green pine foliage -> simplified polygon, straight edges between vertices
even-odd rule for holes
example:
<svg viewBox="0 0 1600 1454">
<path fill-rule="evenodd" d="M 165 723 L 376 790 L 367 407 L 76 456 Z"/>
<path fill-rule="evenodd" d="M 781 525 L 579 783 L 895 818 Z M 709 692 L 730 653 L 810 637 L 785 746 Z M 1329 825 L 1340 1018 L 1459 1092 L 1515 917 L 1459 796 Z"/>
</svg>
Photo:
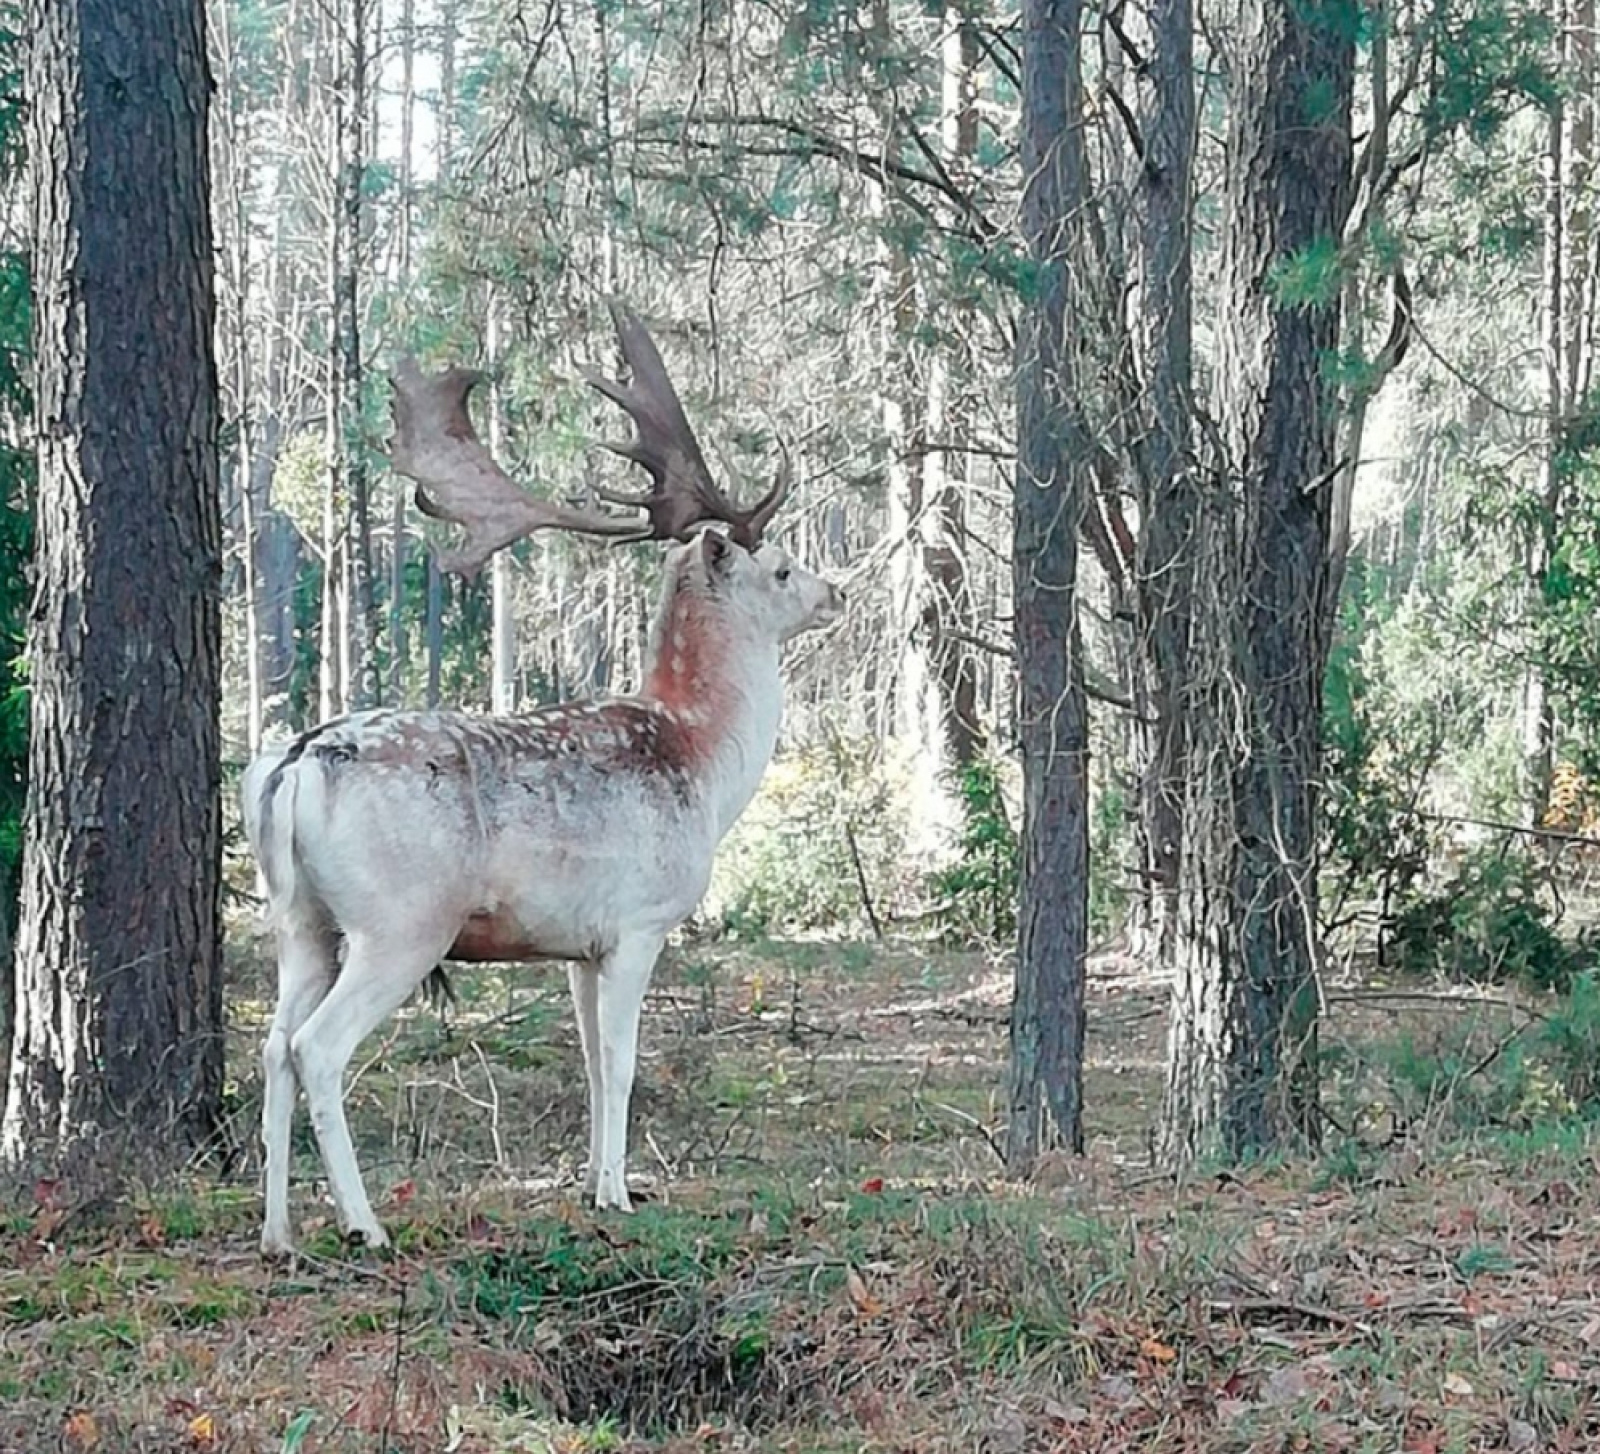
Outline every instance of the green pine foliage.
<svg viewBox="0 0 1600 1454">
<path fill-rule="evenodd" d="M 996 763 L 979 759 L 952 774 L 952 784 L 960 803 L 962 824 L 954 862 L 935 873 L 929 886 L 945 936 L 960 941 L 1003 942 L 1015 933 L 1020 871 L 1018 835 L 1007 812 Z"/>
</svg>

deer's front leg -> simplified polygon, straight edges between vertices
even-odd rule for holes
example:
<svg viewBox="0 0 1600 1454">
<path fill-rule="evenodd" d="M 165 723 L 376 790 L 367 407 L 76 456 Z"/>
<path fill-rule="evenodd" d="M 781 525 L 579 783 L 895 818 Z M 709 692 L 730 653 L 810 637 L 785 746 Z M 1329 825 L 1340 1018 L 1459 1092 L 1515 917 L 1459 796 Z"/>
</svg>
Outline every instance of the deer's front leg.
<svg viewBox="0 0 1600 1454">
<path fill-rule="evenodd" d="M 572 996 L 588 1086 L 589 1142 L 584 1184 L 584 1195 L 592 1199 L 597 1191 L 599 1174 L 603 1156 L 603 1128 L 605 1116 L 604 1086 L 600 1048 L 599 1013 L 600 971 L 594 963 L 573 962 L 568 965 L 569 986 Z"/>
<path fill-rule="evenodd" d="M 631 935 L 621 940 L 613 951 L 602 960 L 598 974 L 598 1021 L 601 1094 L 603 1113 L 599 1118 L 600 1159 L 595 1188 L 596 1207 L 603 1209 L 631 1210 L 625 1179 L 629 1108 L 637 1058 L 637 1045 L 642 1001 L 663 941 L 660 935 Z"/>
</svg>

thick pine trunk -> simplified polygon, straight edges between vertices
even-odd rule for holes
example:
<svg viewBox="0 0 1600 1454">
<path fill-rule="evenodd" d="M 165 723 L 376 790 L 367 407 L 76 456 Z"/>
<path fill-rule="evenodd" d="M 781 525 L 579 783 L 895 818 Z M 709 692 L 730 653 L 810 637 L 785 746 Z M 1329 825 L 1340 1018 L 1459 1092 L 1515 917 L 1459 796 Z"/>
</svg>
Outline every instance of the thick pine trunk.
<svg viewBox="0 0 1600 1454">
<path fill-rule="evenodd" d="M 17 1019 L 1 1148 L 9 1159 L 48 1154 L 95 1130 L 165 1148 L 195 1142 L 211 1129 L 222 1085 L 219 925 L 219 526 L 212 258 L 206 130 L 209 95 L 202 0 L 79 0 L 69 5 L 40 0 L 32 7 L 31 148 L 35 177 L 37 419 L 39 443 L 37 600 L 30 624 L 32 728 L 17 979 Z"/>
<path fill-rule="evenodd" d="M 1086 201 L 1086 171 L 1081 140 L 1081 0 L 1025 0 L 1022 156 L 1024 189 L 1022 218 L 1038 281 L 1022 324 L 1018 384 L 1018 446 L 1013 555 L 1019 732 L 1024 780 L 1019 936 L 1011 1027 L 1011 1077 L 1007 1164 L 1023 1174 L 1051 1143 L 1082 1151 L 1082 1073 L 1085 1020 L 1084 967 L 1087 943 L 1087 718 L 1077 614 L 1077 537 L 1084 506 L 1088 443 L 1075 412 L 1075 364 L 1068 304 L 1074 223 Z"/>
<path fill-rule="evenodd" d="M 1539 530 L 1528 546 L 1529 588 L 1539 611 L 1558 555 L 1570 493 L 1567 476 L 1572 464 L 1563 458 L 1568 424 L 1584 408 L 1591 392 L 1595 338 L 1596 257 L 1592 194 L 1595 169 L 1596 6 L 1593 0 L 1565 0 L 1552 10 L 1559 26 L 1557 60 L 1566 82 L 1563 94 L 1550 110 L 1546 161 L 1543 314 L 1547 400 Z M 1525 685 L 1525 729 L 1528 820 L 1535 827 L 1547 821 L 1561 726 L 1551 669 L 1536 652 Z"/>
<path fill-rule="evenodd" d="M 399 21 L 399 43 L 401 55 L 399 197 L 397 264 L 401 289 L 410 286 L 412 267 L 416 29 L 414 0 L 402 0 Z M 408 653 L 405 607 L 408 545 L 406 504 L 408 496 L 400 480 L 393 480 L 389 601 L 389 666 L 388 701 L 398 705 L 407 705 Z"/>
<path fill-rule="evenodd" d="M 1245 0 L 1237 33 L 1239 60 L 1233 71 L 1224 207 L 1218 416 L 1227 453 L 1225 487 L 1208 497 L 1198 578 L 1208 593 L 1195 607 L 1193 718 L 1163 1149 L 1174 1163 L 1215 1151 L 1239 1158 L 1317 1133 L 1316 779 L 1319 769 L 1330 499 L 1336 456 L 1335 391 L 1328 373 L 1338 353 L 1340 284 L 1335 260 L 1350 190 L 1353 29 L 1345 0 Z M 1294 296 L 1282 294 L 1285 265 L 1294 260 L 1307 276 Z"/>
<path fill-rule="evenodd" d="M 513 585 L 514 561 L 508 548 L 497 553 L 490 565 L 491 622 L 491 666 L 490 699 L 492 711 L 509 715 L 518 709 L 516 669 L 517 639 Z M 492 380 L 488 392 L 488 449 L 495 459 L 505 459 L 504 399 L 498 383 Z M 488 309 L 486 347 L 489 372 L 496 377 L 502 365 L 502 335 L 498 301 L 491 295 Z"/>
</svg>

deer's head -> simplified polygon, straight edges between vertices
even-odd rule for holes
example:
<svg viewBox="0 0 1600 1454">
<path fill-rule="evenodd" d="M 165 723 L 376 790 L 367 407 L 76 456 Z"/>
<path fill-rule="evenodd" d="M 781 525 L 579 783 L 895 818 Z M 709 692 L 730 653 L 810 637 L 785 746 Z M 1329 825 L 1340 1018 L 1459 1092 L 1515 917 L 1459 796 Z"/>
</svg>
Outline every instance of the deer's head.
<svg viewBox="0 0 1600 1454">
<path fill-rule="evenodd" d="M 707 528 L 692 542 L 678 547 L 668 569 L 677 591 L 701 597 L 708 605 L 731 604 L 754 636 L 779 644 L 802 632 L 831 624 L 843 611 L 844 595 L 837 587 L 798 565 L 781 547 L 768 543 L 749 549 L 715 529 Z"/>
</svg>

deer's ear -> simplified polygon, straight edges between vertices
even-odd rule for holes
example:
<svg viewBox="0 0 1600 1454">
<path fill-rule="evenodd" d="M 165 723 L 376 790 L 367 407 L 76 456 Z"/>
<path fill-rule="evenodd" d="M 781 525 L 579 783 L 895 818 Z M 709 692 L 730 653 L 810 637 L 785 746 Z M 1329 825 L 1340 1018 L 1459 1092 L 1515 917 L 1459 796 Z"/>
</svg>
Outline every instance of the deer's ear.
<svg viewBox="0 0 1600 1454">
<path fill-rule="evenodd" d="M 708 574 L 714 579 L 726 575 L 732 564 L 733 547 L 725 536 L 717 530 L 708 529 L 701 533 L 701 550 Z"/>
</svg>

